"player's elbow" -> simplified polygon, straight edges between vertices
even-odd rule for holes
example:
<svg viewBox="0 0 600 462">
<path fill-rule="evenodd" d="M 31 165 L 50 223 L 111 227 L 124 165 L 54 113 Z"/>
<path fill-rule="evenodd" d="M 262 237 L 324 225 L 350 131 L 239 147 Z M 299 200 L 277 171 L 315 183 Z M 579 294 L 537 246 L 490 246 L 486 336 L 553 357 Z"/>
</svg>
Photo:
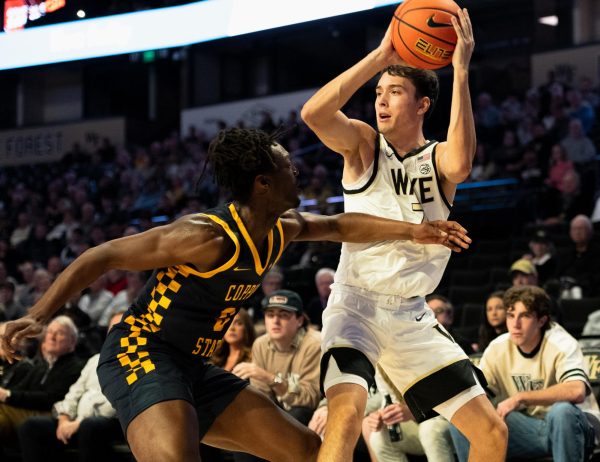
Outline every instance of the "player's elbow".
<svg viewBox="0 0 600 462">
<path fill-rule="evenodd" d="M 471 162 L 464 162 L 462 163 L 456 164 L 450 168 L 446 172 L 446 176 L 452 183 L 457 184 L 461 183 L 467 180 L 470 176 L 472 170 L 472 166 Z"/>
<path fill-rule="evenodd" d="M 301 117 L 305 124 L 309 126 L 310 127 L 314 124 L 317 117 L 316 112 L 313 106 L 309 101 L 308 103 L 304 104 L 302 108 L 300 113 Z"/>
</svg>

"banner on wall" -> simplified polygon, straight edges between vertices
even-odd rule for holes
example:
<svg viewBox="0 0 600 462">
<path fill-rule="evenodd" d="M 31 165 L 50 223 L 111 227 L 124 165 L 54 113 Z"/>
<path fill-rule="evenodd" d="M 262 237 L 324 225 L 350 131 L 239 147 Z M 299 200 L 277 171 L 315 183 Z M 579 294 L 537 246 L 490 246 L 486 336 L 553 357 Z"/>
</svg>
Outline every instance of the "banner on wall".
<svg viewBox="0 0 600 462">
<path fill-rule="evenodd" d="M 0 132 L 0 167 L 53 162 L 58 161 L 77 144 L 85 151 L 93 151 L 100 146 L 104 138 L 110 139 L 111 143 L 118 146 L 123 145 L 125 140 L 125 118 L 112 118 L 98 120 L 33 128 L 19 129 Z"/>
</svg>

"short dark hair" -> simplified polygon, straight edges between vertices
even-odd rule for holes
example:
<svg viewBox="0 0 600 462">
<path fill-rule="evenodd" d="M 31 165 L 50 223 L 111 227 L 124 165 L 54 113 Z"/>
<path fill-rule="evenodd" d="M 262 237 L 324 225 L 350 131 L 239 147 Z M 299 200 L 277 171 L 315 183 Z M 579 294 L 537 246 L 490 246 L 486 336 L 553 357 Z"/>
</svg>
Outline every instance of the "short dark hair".
<svg viewBox="0 0 600 462">
<path fill-rule="evenodd" d="M 448 298 L 443 295 L 435 293 L 434 293 L 427 295 L 425 298 L 426 303 L 428 303 L 433 300 L 439 300 L 449 306 L 453 308 L 453 306 L 451 302 Z"/>
<path fill-rule="evenodd" d="M 514 310 L 514 305 L 518 302 L 522 302 L 529 312 L 535 313 L 538 319 L 540 319 L 545 316 L 549 319 L 542 328 L 542 332 L 546 330 L 549 324 L 550 318 L 550 311 L 551 303 L 550 298 L 544 289 L 536 286 L 529 285 L 512 287 L 505 292 L 503 300 L 507 313 Z"/>
<path fill-rule="evenodd" d="M 439 80 L 437 74 L 430 70 L 398 65 L 390 65 L 383 70 L 382 73 L 387 73 L 393 76 L 402 77 L 408 79 L 415 86 L 417 99 L 424 97 L 428 97 L 431 102 L 426 115 L 430 115 L 433 111 L 437 102 L 439 93 Z"/>
<path fill-rule="evenodd" d="M 270 134 L 258 129 L 229 128 L 221 131 L 211 142 L 208 149 L 208 162 L 212 166 L 214 177 L 218 185 L 229 190 L 232 194 L 234 200 L 245 202 L 250 198 L 254 180 L 257 175 L 276 171 L 278 167 L 275 161 L 272 149 L 277 143 L 276 138 L 278 133 Z"/>
</svg>

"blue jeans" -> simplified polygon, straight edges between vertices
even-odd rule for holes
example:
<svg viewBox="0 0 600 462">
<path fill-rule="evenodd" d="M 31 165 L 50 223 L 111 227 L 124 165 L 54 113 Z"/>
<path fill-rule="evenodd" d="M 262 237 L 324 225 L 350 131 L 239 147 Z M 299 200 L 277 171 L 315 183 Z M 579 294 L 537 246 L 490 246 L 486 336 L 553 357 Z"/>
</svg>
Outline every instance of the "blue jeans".
<svg viewBox="0 0 600 462">
<path fill-rule="evenodd" d="M 551 406 L 544 419 L 534 418 L 520 412 L 514 411 L 507 415 L 505 419 L 509 432 L 507 458 L 529 459 L 552 455 L 554 462 L 578 462 L 587 460 L 594 446 L 594 432 L 582 410 L 568 402 L 558 402 Z M 467 462 L 469 449 L 469 442 L 452 424 L 450 429 L 453 442 L 460 462 Z"/>
</svg>

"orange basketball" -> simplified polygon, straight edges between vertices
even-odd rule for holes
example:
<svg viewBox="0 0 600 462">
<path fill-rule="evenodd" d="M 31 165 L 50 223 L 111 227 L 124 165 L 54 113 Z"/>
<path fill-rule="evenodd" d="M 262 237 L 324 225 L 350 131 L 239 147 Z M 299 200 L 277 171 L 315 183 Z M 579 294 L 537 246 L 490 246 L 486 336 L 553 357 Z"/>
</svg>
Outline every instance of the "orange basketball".
<svg viewBox="0 0 600 462">
<path fill-rule="evenodd" d="M 456 33 L 451 22 L 451 16 L 455 16 L 459 7 L 453 0 L 406 0 L 398 6 L 392 19 L 392 42 L 395 49 L 402 59 L 412 66 L 427 69 L 437 69 L 450 64 L 457 39 Z"/>
</svg>

